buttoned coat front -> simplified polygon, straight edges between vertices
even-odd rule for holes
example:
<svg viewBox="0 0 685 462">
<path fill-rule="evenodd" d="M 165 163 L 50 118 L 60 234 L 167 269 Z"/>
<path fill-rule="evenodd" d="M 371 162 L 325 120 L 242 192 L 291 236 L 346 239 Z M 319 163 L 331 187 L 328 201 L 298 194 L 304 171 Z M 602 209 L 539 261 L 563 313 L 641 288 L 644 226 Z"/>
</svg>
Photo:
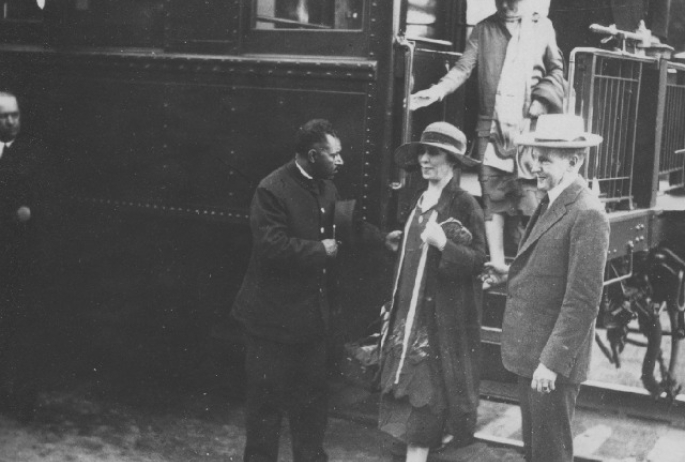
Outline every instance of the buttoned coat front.
<svg viewBox="0 0 685 462">
<path fill-rule="evenodd" d="M 543 215 L 538 218 L 539 209 L 535 212 L 520 244 L 518 253 L 510 268 L 502 335 L 502 360 L 506 369 L 520 376 L 530 378 L 540 363 L 559 374 L 559 381 L 569 383 L 581 383 L 587 378 L 594 335 L 594 328 L 603 286 L 603 278 L 609 242 L 609 222 L 601 202 L 592 193 L 583 179 L 579 178 L 562 192 Z"/>
<path fill-rule="evenodd" d="M 329 295 L 333 287 L 332 265 L 321 240 L 332 237 L 333 211 L 338 194 L 335 186 L 331 180 L 311 180 L 304 177 L 293 160 L 273 172 L 260 182 L 252 201 L 250 219 L 253 241 L 253 250 L 244 281 L 234 303 L 233 314 L 251 335 L 283 343 L 304 343 L 318 341 L 326 337 L 330 316 Z"/>
</svg>

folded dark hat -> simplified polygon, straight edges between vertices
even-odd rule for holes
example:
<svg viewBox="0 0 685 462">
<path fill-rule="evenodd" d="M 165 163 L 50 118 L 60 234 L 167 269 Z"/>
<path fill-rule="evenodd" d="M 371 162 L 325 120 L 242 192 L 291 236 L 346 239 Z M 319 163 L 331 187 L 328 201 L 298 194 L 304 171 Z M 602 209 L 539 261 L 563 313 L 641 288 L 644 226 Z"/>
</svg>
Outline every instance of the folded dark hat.
<svg viewBox="0 0 685 462">
<path fill-rule="evenodd" d="M 344 245 L 352 247 L 355 242 L 354 212 L 355 210 L 356 200 L 344 200 L 335 202 L 334 215 L 335 239 L 343 243 Z"/>
</svg>

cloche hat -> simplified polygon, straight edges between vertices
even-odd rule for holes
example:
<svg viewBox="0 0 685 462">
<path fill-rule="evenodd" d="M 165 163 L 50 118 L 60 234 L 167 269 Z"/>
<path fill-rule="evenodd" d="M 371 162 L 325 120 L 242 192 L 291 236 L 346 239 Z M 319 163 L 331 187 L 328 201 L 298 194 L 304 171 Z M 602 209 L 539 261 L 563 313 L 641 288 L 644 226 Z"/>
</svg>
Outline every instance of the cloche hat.
<svg viewBox="0 0 685 462">
<path fill-rule="evenodd" d="M 420 141 L 407 143 L 398 147 L 395 153 L 395 159 L 398 165 L 403 168 L 407 168 L 418 164 L 418 155 L 422 152 L 422 148 L 426 146 L 430 146 L 438 148 L 444 151 L 454 160 L 464 166 L 471 167 L 478 165 L 479 161 L 465 155 L 467 142 L 466 137 L 459 129 L 449 123 L 440 121 L 432 123 L 426 127 L 421 136 Z"/>
</svg>

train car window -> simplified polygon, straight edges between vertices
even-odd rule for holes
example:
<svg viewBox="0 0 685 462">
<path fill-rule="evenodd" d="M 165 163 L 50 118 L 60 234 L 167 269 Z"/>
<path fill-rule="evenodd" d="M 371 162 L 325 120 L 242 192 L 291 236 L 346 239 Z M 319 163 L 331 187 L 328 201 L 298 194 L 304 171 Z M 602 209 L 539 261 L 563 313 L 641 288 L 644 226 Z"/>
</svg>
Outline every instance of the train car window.
<svg viewBox="0 0 685 462">
<path fill-rule="evenodd" d="M 2 21 L 15 21 L 38 22 L 42 21 L 43 17 L 43 9 L 45 5 L 45 0 L 4 0 L 1 2 L 2 6 Z"/>
<path fill-rule="evenodd" d="M 256 21 L 255 28 L 260 29 L 287 29 L 326 30 L 358 30 L 362 28 L 362 0 L 256 0 Z"/>
<path fill-rule="evenodd" d="M 250 6 L 246 12 L 246 26 L 244 30 L 243 50 L 250 53 L 333 56 L 367 56 L 370 32 L 367 25 L 374 20 L 369 18 L 371 0 L 245 0 Z M 383 6 L 391 4 L 384 1 Z"/>
<path fill-rule="evenodd" d="M 53 0 L 45 0 L 46 24 L 50 31 L 47 41 L 50 45 L 84 47 L 162 47 L 164 38 L 164 0 L 75 0 L 68 2 L 60 2 Z"/>
<path fill-rule="evenodd" d="M 442 39 L 445 37 L 441 37 L 438 17 L 440 2 L 437 0 L 408 0 L 407 8 L 406 29 L 406 33 L 408 37 L 419 38 Z"/>
<path fill-rule="evenodd" d="M 44 14 L 45 0 L 0 0 L 0 43 L 38 44 L 42 42 L 44 37 Z"/>
</svg>

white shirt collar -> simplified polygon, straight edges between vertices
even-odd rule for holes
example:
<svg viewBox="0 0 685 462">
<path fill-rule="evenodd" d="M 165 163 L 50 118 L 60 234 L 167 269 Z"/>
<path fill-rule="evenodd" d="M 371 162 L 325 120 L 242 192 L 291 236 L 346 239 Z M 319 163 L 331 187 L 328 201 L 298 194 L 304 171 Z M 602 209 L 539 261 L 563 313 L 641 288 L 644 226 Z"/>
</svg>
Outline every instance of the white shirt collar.
<svg viewBox="0 0 685 462">
<path fill-rule="evenodd" d="M 295 160 L 295 163 L 297 167 L 302 174 L 305 178 L 313 180 L 314 178 L 309 174 L 302 168 L 297 160 Z"/>
<path fill-rule="evenodd" d="M 16 138 L 6 142 L 1 142 L 0 140 L 0 157 L 3 154 L 6 147 L 10 147 L 14 142 L 16 139 Z"/>
<path fill-rule="evenodd" d="M 561 194 L 561 193 L 577 179 L 579 175 L 576 173 L 569 173 L 562 178 L 561 182 L 549 191 L 548 190 L 549 202 L 550 208 L 552 204 Z"/>
</svg>

